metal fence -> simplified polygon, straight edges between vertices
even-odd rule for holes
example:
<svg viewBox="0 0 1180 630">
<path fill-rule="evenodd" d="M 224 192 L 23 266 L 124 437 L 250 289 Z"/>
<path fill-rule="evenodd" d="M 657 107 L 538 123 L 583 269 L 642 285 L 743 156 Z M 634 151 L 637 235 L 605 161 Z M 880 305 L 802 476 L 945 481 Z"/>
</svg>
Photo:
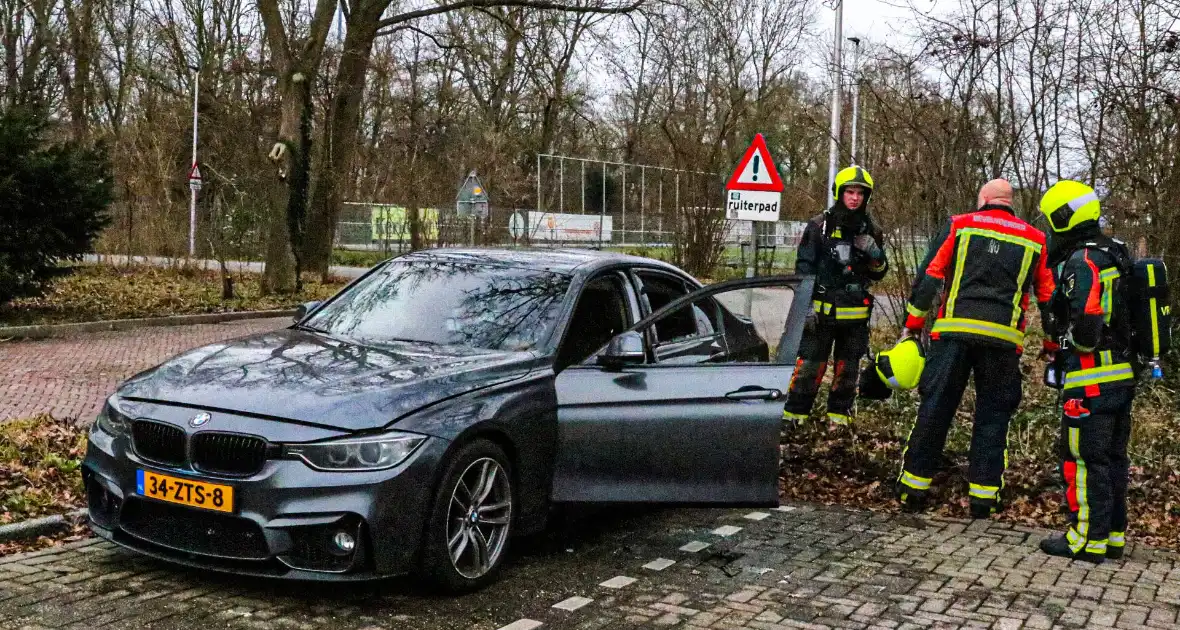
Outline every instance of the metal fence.
<svg viewBox="0 0 1180 630">
<path fill-rule="evenodd" d="M 714 212 L 722 218 L 725 177 L 717 173 L 558 155 L 537 155 L 536 206 L 531 208 L 490 208 L 487 218 L 474 220 L 457 215 L 452 205 L 435 204 L 418 210 L 421 242 L 425 246 L 475 244 L 608 248 L 619 250 L 658 252 L 671 248 L 685 212 Z M 355 201 L 346 203 L 337 227 L 336 244 L 337 248 L 398 253 L 410 247 L 410 210 L 399 202 Z M 768 250 L 787 264 L 786 251 L 792 253 L 804 226 L 803 222 L 785 221 L 753 227 L 749 222 L 722 220 L 719 236 L 725 247 L 723 263 L 742 267 L 755 248 Z"/>
</svg>

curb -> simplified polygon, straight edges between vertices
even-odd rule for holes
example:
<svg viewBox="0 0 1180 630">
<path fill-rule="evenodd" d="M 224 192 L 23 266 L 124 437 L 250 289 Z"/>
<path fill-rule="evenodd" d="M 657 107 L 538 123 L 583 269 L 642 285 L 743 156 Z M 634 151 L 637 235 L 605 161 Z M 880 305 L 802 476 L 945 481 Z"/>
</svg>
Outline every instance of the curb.
<svg viewBox="0 0 1180 630">
<path fill-rule="evenodd" d="M 0 542 L 10 542 L 31 539 L 60 532 L 84 521 L 89 513 L 86 509 L 78 509 L 62 515 L 56 515 L 23 521 L 6 525 L 0 525 Z"/>
<path fill-rule="evenodd" d="M 219 323 L 251 319 L 294 317 L 296 309 L 281 309 L 283 310 L 251 311 L 183 315 L 76 323 L 65 324 L 0 327 L 0 340 L 17 339 L 39 339 L 68 336 L 81 333 L 127 330 L 146 327 L 176 326 Z"/>
</svg>

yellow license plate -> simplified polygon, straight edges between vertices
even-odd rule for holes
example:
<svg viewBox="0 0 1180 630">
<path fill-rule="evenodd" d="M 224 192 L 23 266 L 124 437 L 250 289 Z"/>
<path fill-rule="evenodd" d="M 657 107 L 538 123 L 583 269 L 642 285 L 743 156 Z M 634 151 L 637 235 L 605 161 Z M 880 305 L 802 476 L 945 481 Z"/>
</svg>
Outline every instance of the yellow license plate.
<svg viewBox="0 0 1180 630">
<path fill-rule="evenodd" d="M 183 479 L 144 470 L 137 470 L 138 493 L 143 496 L 172 503 L 216 511 L 233 513 L 234 509 L 233 486 L 215 484 L 189 479 Z"/>
</svg>

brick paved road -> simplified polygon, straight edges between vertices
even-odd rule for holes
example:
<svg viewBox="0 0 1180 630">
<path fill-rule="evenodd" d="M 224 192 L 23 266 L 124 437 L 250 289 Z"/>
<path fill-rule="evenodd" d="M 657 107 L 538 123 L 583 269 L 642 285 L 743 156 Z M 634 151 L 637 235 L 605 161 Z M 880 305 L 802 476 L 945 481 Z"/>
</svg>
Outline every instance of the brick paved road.
<svg viewBox="0 0 1180 630">
<path fill-rule="evenodd" d="M 101 628 L 179 630 L 216 627 L 246 630 L 373 629 L 533 628 L 592 629 L 660 626 L 763 629 L 832 627 L 855 628 L 977 627 L 986 628 L 1176 627 L 1180 592 L 1180 560 L 1172 554 L 1134 547 L 1128 559 L 1096 567 L 1041 555 L 1034 547 L 1044 533 L 983 521 L 974 523 L 799 506 L 746 518 L 747 511 L 686 510 L 592 516 L 552 530 L 544 537 L 518 546 L 502 581 L 481 593 L 453 599 L 430 597 L 403 579 L 370 586 L 304 586 L 236 579 L 178 570 L 93 542 L 45 553 L 0 559 L 0 628 Z M 695 540 L 711 545 L 696 553 L 679 549 Z M 742 528 L 727 537 L 714 531 L 725 525 Z M 666 568 L 651 563 L 661 558 L 675 562 Z"/>
<path fill-rule="evenodd" d="M 30 341 L 0 341 L 0 421 L 47 412 L 62 418 L 77 418 L 87 422 L 97 414 L 105 397 L 123 380 L 172 356 L 186 350 L 225 339 L 273 329 L 289 324 L 289 318 L 238 321 L 217 324 L 154 328 L 86 334 L 75 337 Z"/>
</svg>

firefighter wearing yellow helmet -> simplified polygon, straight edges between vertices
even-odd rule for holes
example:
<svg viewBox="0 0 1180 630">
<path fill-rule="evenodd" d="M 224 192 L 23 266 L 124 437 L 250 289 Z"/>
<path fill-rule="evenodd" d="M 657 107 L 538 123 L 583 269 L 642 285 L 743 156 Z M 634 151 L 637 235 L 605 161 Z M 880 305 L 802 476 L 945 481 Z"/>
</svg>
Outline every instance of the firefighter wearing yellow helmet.
<svg viewBox="0 0 1180 630">
<path fill-rule="evenodd" d="M 1064 533 L 1041 541 L 1041 549 L 1047 554 L 1095 562 L 1122 556 L 1127 522 L 1126 498 L 1129 468 L 1127 449 L 1131 428 L 1131 411 L 1135 390 L 1135 359 L 1132 343 L 1132 327 L 1126 290 L 1132 271 L 1131 255 L 1123 243 L 1103 234 L 1099 225 L 1101 203 L 1094 189 L 1084 183 L 1065 180 L 1052 185 L 1040 201 L 1040 211 L 1053 231 L 1049 244 L 1049 263 L 1056 281 L 1046 332 L 1059 344 L 1052 362 L 1053 383 L 1064 390 L 1062 417 L 1062 473 L 1067 485 L 1067 502 L 1072 515 L 1070 528 Z"/>
<path fill-rule="evenodd" d="M 800 344 L 799 355 L 784 409 L 784 420 L 794 424 L 808 420 L 831 355 L 834 361 L 833 381 L 827 404 L 827 420 L 835 425 L 847 425 L 853 417 L 860 361 L 868 349 L 869 324 L 873 303 L 870 286 L 886 276 L 888 265 L 881 232 L 871 219 L 867 206 L 875 188 L 871 175 L 860 166 L 851 166 L 837 173 L 833 186 L 831 207 L 808 222 L 800 241 L 796 261 L 796 274 L 815 276 L 812 303 Z"/>
</svg>

